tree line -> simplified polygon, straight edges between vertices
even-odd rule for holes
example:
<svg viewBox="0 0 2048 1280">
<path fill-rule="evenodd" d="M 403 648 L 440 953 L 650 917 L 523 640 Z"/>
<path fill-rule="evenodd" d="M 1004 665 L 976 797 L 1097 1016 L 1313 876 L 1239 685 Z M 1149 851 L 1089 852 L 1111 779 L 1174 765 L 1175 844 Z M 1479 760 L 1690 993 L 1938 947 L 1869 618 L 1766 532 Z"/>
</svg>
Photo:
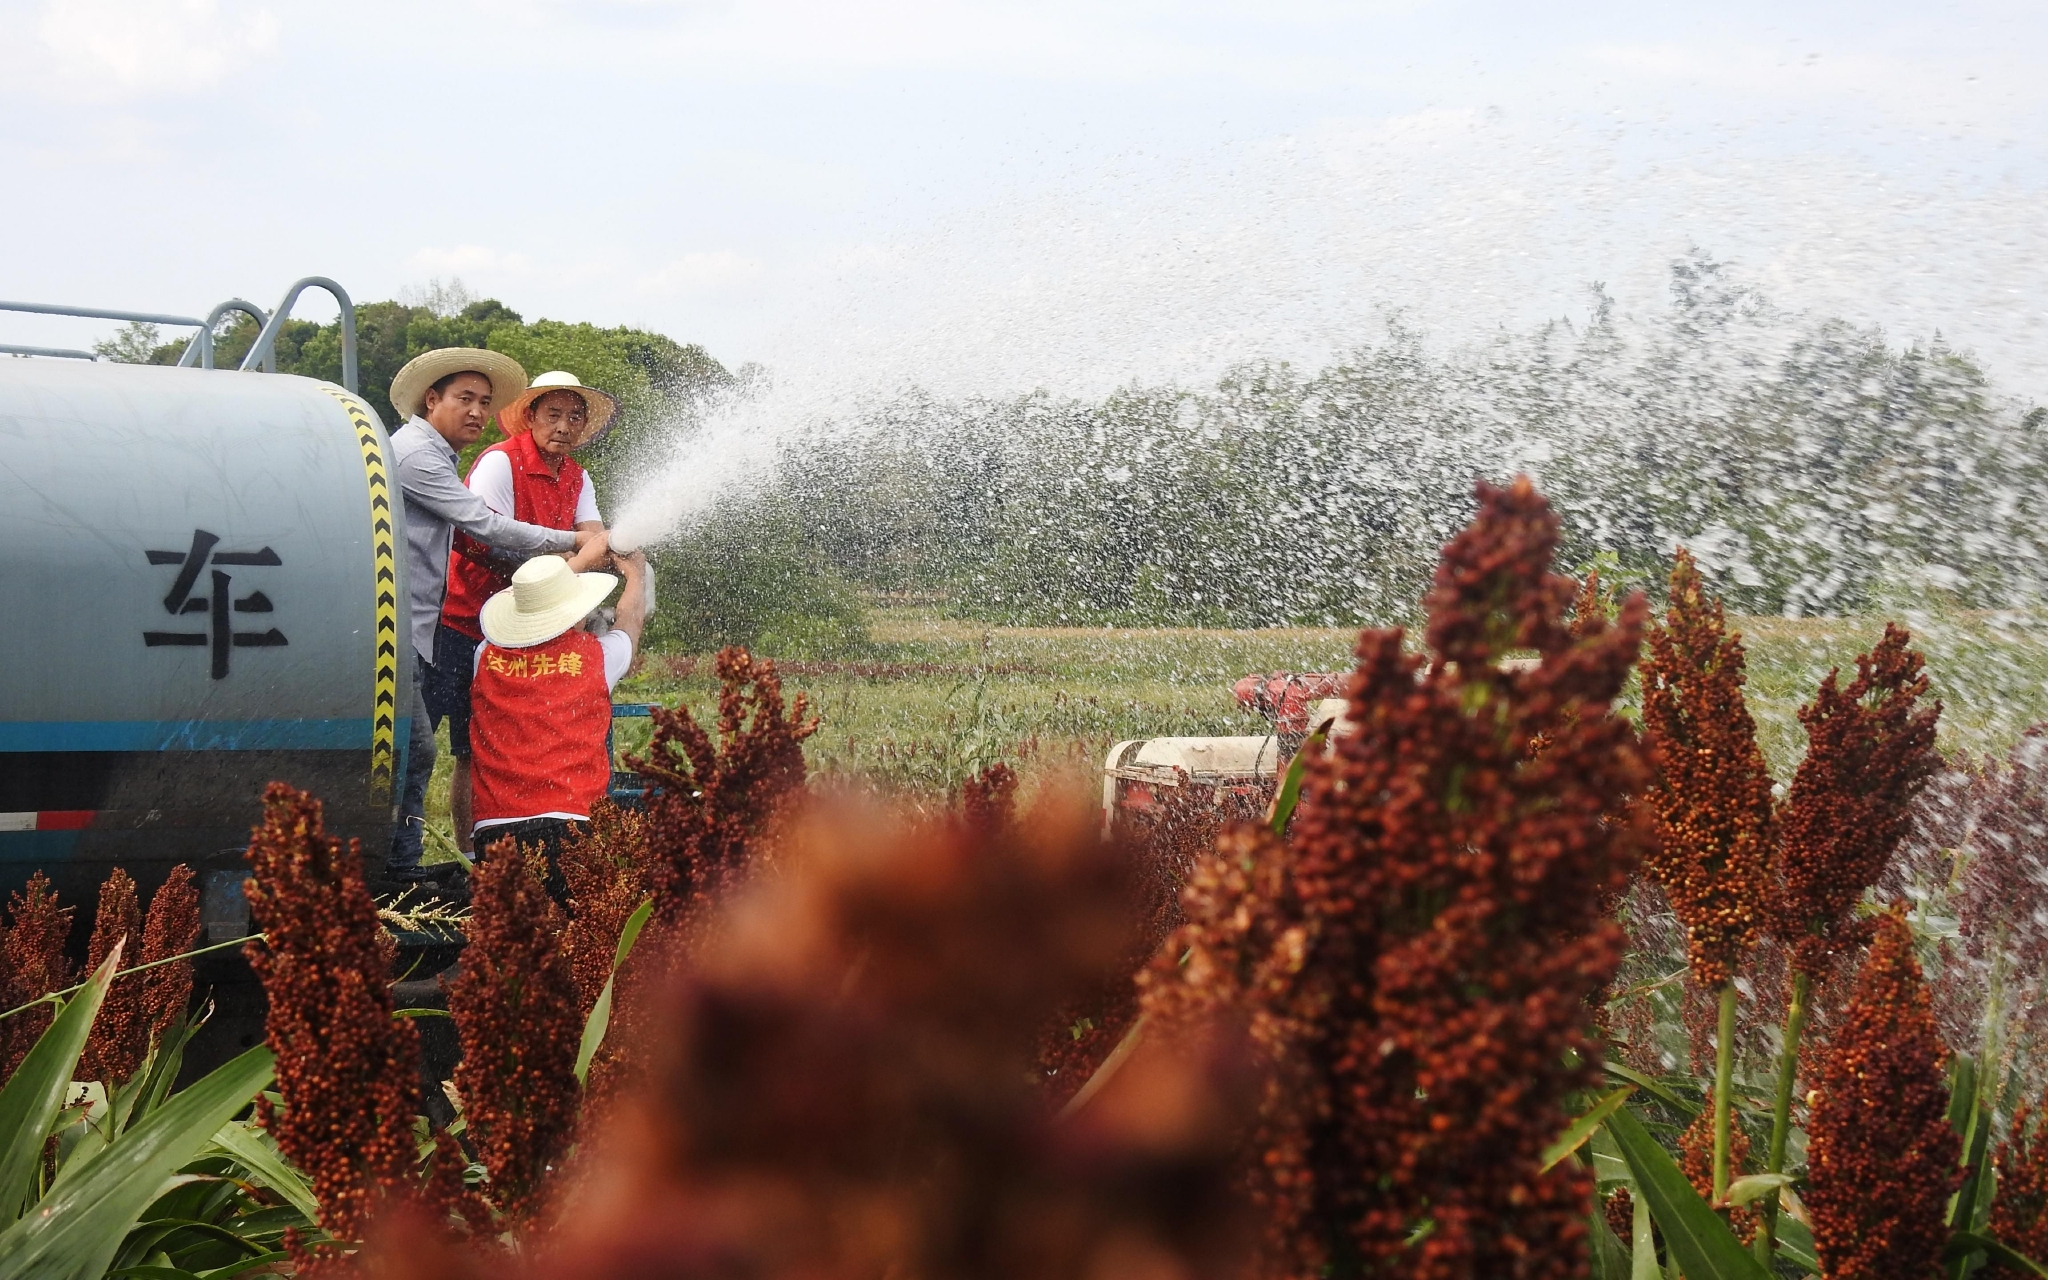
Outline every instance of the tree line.
<svg viewBox="0 0 2048 1280">
<path fill-rule="evenodd" d="M 1733 609 L 1761 614 L 1845 614 L 1913 598 L 1989 608 L 2038 600 L 2047 574 L 2040 533 L 2048 513 L 2048 412 L 1999 393 L 1978 363 L 1937 338 L 1897 348 L 1877 329 L 1782 311 L 1705 256 L 1673 263 L 1668 309 L 1626 322 L 1600 293 L 1589 317 L 1444 352 L 1399 325 L 1319 371 L 1249 363 L 1205 389 L 1131 387 L 1092 402 L 1045 395 L 954 403 L 907 397 L 868 412 L 859 430 L 837 430 L 788 450 L 779 494 L 759 501 L 801 512 L 820 556 L 846 580 L 879 589 L 931 592 L 972 616 L 1023 622 L 1345 626 L 1406 618 L 1427 583 L 1440 544 L 1469 518 L 1472 480 L 1532 473 L 1566 520 L 1566 563 L 1608 565 L 1607 578 L 1657 588 L 1678 545 L 1689 546 Z"/>
<path fill-rule="evenodd" d="M 693 648 L 736 642 L 783 649 L 842 648 L 862 642 L 862 598 L 906 592 L 968 617 L 1010 623 L 1347 626 L 1406 619 L 1426 585 L 1440 544 L 1469 519 L 1473 479 L 1533 474 L 1565 520 L 1564 563 L 1605 566 L 1607 580 L 1658 588 L 1675 547 L 1687 546 L 1733 609 L 1762 614 L 1842 614 L 1929 598 L 1991 608 L 2038 601 L 2045 578 L 2040 531 L 2048 519 L 2048 412 L 2000 393 L 1974 359 L 1937 338 L 1896 347 L 1879 329 L 1782 310 L 1704 254 L 1671 264 L 1669 305 L 1653 315 L 1624 318 L 1597 288 L 1588 316 L 1447 349 L 1398 323 L 1320 369 L 1248 362 L 1205 388 L 1130 386 L 1093 400 L 1051 394 L 945 400 L 912 392 L 789 440 L 768 483 L 737 489 L 659 548 L 658 642 Z M 642 464 L 699 429 L 711 392 L 746 396 L 750 384 L 697 347 L 643 330 L 525 319 L 500 301 L 457 298 L 459 306 L 374 302 L 357 308 L 363 395 L 389 423 L 388 382 L 405 360 L 432 347 L 472 344 L 510 353 L 533 371 L 564 367 L 621 398 L 621 424 L 587 461 L 608 501 L 617 502 Z M 280 370 L 339 378 L 339 327 L 288 321 L 277 344 Z M 235 364 L 256 335 L 246 319 L 219 338 L 219 363 Z M 128 356 L 174 363 L 183 345 L 138 346 Z"/>
</svg>

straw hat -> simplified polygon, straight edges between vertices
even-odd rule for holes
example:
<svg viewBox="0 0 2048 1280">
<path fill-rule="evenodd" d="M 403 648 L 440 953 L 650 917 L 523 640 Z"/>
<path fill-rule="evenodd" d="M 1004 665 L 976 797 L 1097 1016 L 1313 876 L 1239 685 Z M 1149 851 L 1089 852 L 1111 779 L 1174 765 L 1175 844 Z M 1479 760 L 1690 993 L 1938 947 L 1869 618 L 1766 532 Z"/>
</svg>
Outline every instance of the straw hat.
<svg viewBox="0 0 2048 1280">
<path fill-rule="evenodd" d="M 484 349 L 453 347 L 428 351 L 407 362 L 391 383 L 390 398 L 395 411 L 407 418 L 424 415 L 424 394 L 439 380 L 452 374 L 470 372 L 481 374 L 491 385 L 494 410 L 501 412 L 503 406 L 518 396 L 527 387 L 527 376 L 522 366 L 510 356 Z"/>
<path fill-rule="evenodd" d="M 502 648 L 523 648 L 549 641 L 574 627 L 602 603 L 619 582 L 615 575 L 599 572 L 576 573 L 569 568 L 567 560 L 557 555 L 541 555 L 528 560 L 513 573 L 512 586 L 491 596 L 480 609 L 479 623 L 487 641 Z"/>
<path fill-rule="evenodd" d="M 617 411 L 617 400 L 607 393 L 581 384 L 576 375 L 566 371 L 557 370 L 544 373 L 533 379 L 528 389 L 498 410 L 500 428 L 510 437 L 531 429 L 530 408 L 537 400 L 552 391 L 562 390 L 575 392 L 581 396 L 587 408 L 587 423 L 583 434 L 570 448 L 580 448 L 598 438 L 610 424 Z"/>
</svg>

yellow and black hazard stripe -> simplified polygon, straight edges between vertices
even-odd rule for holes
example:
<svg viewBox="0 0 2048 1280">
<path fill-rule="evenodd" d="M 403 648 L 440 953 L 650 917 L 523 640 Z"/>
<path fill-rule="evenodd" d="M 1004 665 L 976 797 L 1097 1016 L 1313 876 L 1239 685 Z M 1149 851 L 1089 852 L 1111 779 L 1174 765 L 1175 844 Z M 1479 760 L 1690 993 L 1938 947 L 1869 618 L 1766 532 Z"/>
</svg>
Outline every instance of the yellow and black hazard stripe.
<svg viewBox="0 0 2048 1280">
<path fill-rule="evenodd" d="M 323 388 L 344 407 L 354 427 L 363 460 L 371 521 L 375 602 L 375 635 L 370 783 L 372 804 L 390 803 L 395 773 L 395 724 L 399 646 L 397 585 L 393 506 L 384 450 L 374 420 L 361 402 L 338 387 L 328 385 Z"/>
</svg>

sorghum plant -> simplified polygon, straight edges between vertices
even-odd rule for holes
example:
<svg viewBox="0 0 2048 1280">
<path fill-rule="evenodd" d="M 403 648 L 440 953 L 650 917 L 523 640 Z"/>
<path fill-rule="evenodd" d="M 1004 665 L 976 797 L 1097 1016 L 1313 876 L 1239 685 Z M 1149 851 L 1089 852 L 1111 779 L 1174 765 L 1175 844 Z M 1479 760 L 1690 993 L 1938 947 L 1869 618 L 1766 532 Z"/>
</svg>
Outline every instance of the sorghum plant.
<svg viewBox="0 0 2048 1280">
<path fill-rule="evenodd" d="M 1796 772 L 1781 822 L 1773 927 L 1779 942 L 1790 951 L 1791 995 L 1785 1023 L 1766 1172 L 1783 1170 L 1799 1052 L 1814 984 L 1865 940 L 1869 929 L 1853 919 L 1854 907 L 1887 866 L 1912 821 L 1912 802 L 1941 763 L 1933 748 L 1940 704 L 1917 706 L 1928 685 L 1921 655 L 1909 649 L 1910 634 L 1889 622 L 1878 646 L 1857 659 L 1857 676 L 1844 688 L 1831 670 L 1799 717 L 1808 734 L 1808 749 Z M 1765 1236 L 1758 1244 L 1759 1258 L 1768 1257 L 1775 1205 L 1765 1208 Z"/>
<path fill-rule="evenodd" d="M 1312 1276 L 1329 1263 L 1332 1242 L 1372 1267 L 1395 1263 L 1411 1277 L 1563 1277 L 1584 1273 L 1589 1179 L 1567 1162 L 1539 1175 L 1540 1153 L 1566 1122 L 1565 1100 L 1596 1073 L 1588 1000 L 1605 987 L 1619 962 L 1621 931 L 1598 908 L 1620 889 L 1645 833 L 1604 817 L 1613 796 L 1638 791 L 1647 779 L 1627 725 L 1608 713 L 1636 658 L 1647 608 L 1637 595 L 1612 623 L 1591 617 L 1576 638 L 1564 618 L 1575 584 L 1549 571 L 1558 536 L 1557 518 L 1525 478 L 1503 489 L 1480 484 L 1478 517 L 1446 547 L 1426 604 L 1429 660 L 1405 654 L 1400 630 L 1364 632 L 1347 714 L 1358 727 L 1310 767 L 1287 852 L 1267 837 L 1240 833 L 1197 876 L 1186 901 L 1190 919 L 1148 976 L 1147 1009 L 1248 1002 L 1255 1041 L 1287 1062 L 1277 1109 L 1262 1117 L 1251 1155 L 1279 1226 L 1269 1244 L 1269 1271 Z M 1520 671 L 1497 665 L 1516 650 L 1534 650 L 1538 663 Z M 1224 989 L 1214 1002 L 1176 989 L 1208 984 Z M 1217 888 L 1242 892 L 1236 902 L 1207 901 Z"/>
<path fill-rule="evenodd" d="M 1807 1202 L 1818 1256 L 1828 1280 L 1907 1280 L 1937 1275 L 1947 1236 L 1947 1202 L 1961 1181 L 1960 1140 L 1949 1120 L 1944 1069 L 1947 1051 L 1940 1039 L 1902 910 L 1880 918 L 1842 1021 L 1818 1064 L 1818 1096 L 1809 1127 Z"/>
<path fill-rule="evenodd" d="M 1709 595 L 1691 555 L 1680 548 L 1671 574 L 1667 618 L 1648 635 L 1649 654 L 1641 667 L 1644 738 L 1657 774 L 1648 796 L 1659 838 L 1644 860 L 1687 932 L 1690 979 L 1718 1000 L 1713 1118 L 1712 1197 L 1725 1193 L 1731 1171 L 1730 1094 L 1736 1021 L 1736 972 L 1767 920 L 1775 839 L 1772 785 L 1743 696 L 1745 657 L 1741 637 L 1727 631 L 1720 601 Z"/>
<path fill-rule="evenodd" d="M 653 710 L 654 735 L 646 755 L 629 757 L 628 764 L 656 784 L 648 800 L 640 869 L 656 907 L 647 929 L 616 981 L 610 1030 L 591 1074 L 591 1092 L 607 1098 L 635 1068 L 635 1046 L 650 1042 L 646 1024 L 648 996 L 664 982 L 666 969 L 683 961 L 714 915 L 717 901 L 752 870 L 806 778 L 802 742 L 817 730 L 802 693 L 787 707 L 773 662 L 755 663 L 743 648 L 730 647 L 716 657 L 721 686 L 714 735 L 699 726 L 686 708 Z M 589 974 L 593 958 L 579 940 L 579 965 Z"/>
<path fill-rule="evenodd" d="M 509 839 L 493 845 L 475 873 L 460 976 L 449 990 L 449 1006 L 463 1050 L 454 1078 L 477 1156 L 489 1175 L 488 1194 L 508 1225 L 524 1222 L 543 1206 L 550 1170 L 565 1151 L 576 1120 L 579 1084 L 574 1071 L 582 1028 L 569 962 L 561 944 L 563 920 L 543 883 Z"/>
<path fill-rule="evenodd" d="M 2036 1261 L 2048 1255 L 2048 1135 L 2036 1120 L 2041 1107 L 2022 1104 L 2013 1118 L 2009 1135 L 1994 1157 L 1998 1193 L 1991 1206 L 1988 1226 L 1993 1236 L 2008 1247 Z M 2019 1272 L 1994 1262 L 1986 1274 L 1999 1280 L 2018 1280 Z"/>
<path fill-rule="evenodd" d="M 354 842 L 347 848 L 325 834 L 319 801 L 280 782 L 265 790 L 263 821 L 252 833 L 246 894 L 260 935 L 245 950 L 268 998 L 267 1040 L 276 1055 L 276 1085 L 285 1105 L 280 1109 L 259 1098 L 257 1116 L 292 1162 L 308 1175 L 320 1207 L 320 1223 L 335 1240 L 357 1241 L 380 1203 L 406 1184 L 416 1154 L 411 1130 L 418 1094 L 418 1040 L 411 1022 L 395 1019 L 388 983 L 390 959 Z"/>
<path fill-rule="evenodd" d="M 693 914 L 704 911 L 743 874 L 784 801 L 801 788 L 806 773 L 801 743 L 817 729 L 802 693 L 787 710 L 773 662 L 756 663 L 744 649 L 731 646 L 716 656 L 721 685 L 714 736 L 699 726 L 686 708 L 653 710 L 654 736 L 646 756 L 629 757 L 628 764 L 657 784 L 648 806 L 648 836 L 657 922 L 670 931 L 683 927 Z"/>
<path fill-rule="evenodd" d="M 1799 711 L 1808 735 L 1808 749 L 1796 771 L 1781 824 L 1780 879 L 1774 923 L 1785 942 L 1794 948 L 1793 971 L 1810 975 L 1823 973 L 1833 955 L 1860 946 L 1866 933 L 1852 921 L 1853 908 L 1881 873 L 1911 822 L 1911 802 L 1942 763 L 1933 748 L 1941 704 L 1917 705 L 1929 684 L 1921 654 L 1909 649 L 1910 633 L 1888 622 L 1882 641 L 1869 653 L 1857 657 L 1857 677 L 1844 688 L 1833 670 L 1824 678 L 1814 700 Z"/>
<path fill-rule="evenodd" d="M 181 863 L 173 867 L 152 897 L 143 930 L 142 949 L 138 964 L 154 966 L 142 973 L 142 1012 L 148 1036 L 158 1042 L 188 1007 L 193 983 L 193 965 L 191 959 L 175 959 L 194 948 L 200 929 L 199 895 L 191 869 Z"/>
<path fill-rule="evenodd" d="M 1261 1085 L 1252 1121 L 1242 1139 L 1235 1186 L 1260 1226 L 1258 1246 L 1266 1275 L 1316 1275 L 1325 1264 L 1330 1231 L 1319 1215 L 1331 1192 L 1313 1162 L 1333 1112 L 1330 1076 L 1310 1051 L 1328 1037 L 1331 974 L 1326 966 L 1308 964 L 1321 924 L 1309 917 L 1296 890 L 1292 847 L 1264 825 L 1239 824 L 1224 831 L 1211 854 L 1196 864 L 1181 895 L 1186 920 L 1140 976 L 1141 1008 L 1156 1036 L 1169 1043 L 1188 1033 L 1241 1021 Z"/>
<path fill-rule="evenodd" d="M 569 920 L 562 946 L 570 962 L 580 1016 L 587 1017 L 612 974 L 619 941 L 629 916 L 648 895 L 646 816 L 601 799 L 593 808 L 588 831 L 567 841 L 558 863 L 569 890 Z"/>
<path fill-rule="evenodd" d="M 70 985 L 73 971 L 64 949 L 72 926 L 72 908 L 60 906 L 46 876 L 39 870 L 32 874 L 24 890 L 13 893 L 9 909 L 10 923 L 0 944 L 0 960 L 7 985 L 6 1008 L 10 1009 Z M 0 1037 L 4 1037 L 5 1056 L 0 1079 L 10 1078 L 20 1062 L 53 1020 L 54 1006 L 43 1002 L 0 1021 Z"/>
<path fill-rule="evenodd" d="M 85 1078 L 102 1082 L 109 1088 L 133 1075 L 146 1051 L 149 1031 L 144 1006 L 143 975 L 138 974 L 116 979 L 106 993 L 82 1055 L 79 1069 Z M 133 879 L 117 866 L 103 882 L 88 949 L 87 972 L 95 971 L 117 945 L 125 944 L 126 963 L 132 966 L 141 946 L 142 916 Z"/>
<path fill-rule="evenodd" d="M 1017 774 L 1009 765 L 1000 762 L 983 769 L 976 775 L 963 781 L 959 795 L 959 810 L 963 821 L 977 829 L 994 831 L 1013 823 L 1015 816 L 1015 795 L 1019 780 Z"/>
<path fill-rule="evenodd" d="M 1084 1109 L 1061 1121 L 1031 1080 L 1032 1030 L 1081 989 L 1116 972 L 1130 941 L 1128 863 L 1101 850 L 1090 813 L 1037 813 L 995 832 L 946 819 L 916 824 L 838 812 L 801 825 L 784 849 L 793 873 L 753 883 L 721 918 L 717 946 L 700 951 L 660 998 L 651 1070 L 607 1128 L 537 1272 L 590 1277 L 715 1274 L 785 1277 L 899 1276 L 909 1280 L 1050 1280 L 1092 1275 L 1233 1276 L 1240 1255 L 1226 1186 L 1233 1101 L 1228 1052 L 1136 1053 Z"/>
</svg>

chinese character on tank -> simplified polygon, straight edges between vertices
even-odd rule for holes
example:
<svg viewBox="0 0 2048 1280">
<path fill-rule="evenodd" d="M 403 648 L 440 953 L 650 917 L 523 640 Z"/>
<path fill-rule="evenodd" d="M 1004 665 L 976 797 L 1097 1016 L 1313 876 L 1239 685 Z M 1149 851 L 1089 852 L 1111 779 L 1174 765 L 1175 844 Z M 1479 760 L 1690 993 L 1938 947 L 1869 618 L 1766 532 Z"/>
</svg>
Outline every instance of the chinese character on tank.
<svg viewBox="0 0 2048 1280">
<path fill-rule="evenodd" d="M 274 605 L 260 589 L 239 598 L 232 596 L 232 576 L 223 566 L 280 566 L 281 558 L 268 545 L 256 551 L 218 551 L 219 536 L 202 529 L 195 529 L 188 551 L 147 550 L 149 564 L 180 566 L 174 581 L 162 604 L 170 615 L 204 614 L 208 625 L 203 631 L 144 631 L 144 642 L 147 647 L 172 646 L 211 647 L 211 678 L 218 680 L 228 676 L 230 649 L 285 646 L 289 642 L 278 629 L 236 631 L 231 626 L 230 613 L 272 613 Z M 206 573 L 208 594 L 194 594 Z"/>
</svg>

